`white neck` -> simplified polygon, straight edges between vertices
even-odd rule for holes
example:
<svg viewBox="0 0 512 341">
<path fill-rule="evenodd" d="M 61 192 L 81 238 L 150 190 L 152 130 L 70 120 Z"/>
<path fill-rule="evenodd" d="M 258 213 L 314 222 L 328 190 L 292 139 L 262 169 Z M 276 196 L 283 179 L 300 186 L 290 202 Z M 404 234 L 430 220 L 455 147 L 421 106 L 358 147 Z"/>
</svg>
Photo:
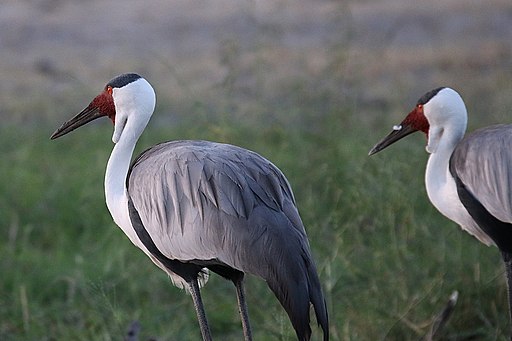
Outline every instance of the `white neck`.
<svg viewBox="0 0 512 341">
<path fill-rule="evenodd" d="M 124 128 L 119 140 L 115 145 L 107 164 L 105 179 L 105 194 L 107 206 L 116 224 L 124 230 L 129 228 L 131 224 L 125 220 L 128 220 L 127 207 L 126 179 L 132 156 L 136 143 L 141 134 L 144 127 L 138 129 L 128 122 Z"/>
<path fill-rule="evenodd" d="M 466 130 L 467 120 L 467 114 L 465 106 L 460 96 L 452 89 L 446 88 L 442 90 L 424 106 L 424 112 L 430 124 L 428 135 L 427 151 L 431 153 L 427 165 L 425 179 L 427 192 L 430 200 L 435 207 L 443 214 L 452 220 L 463 226 L 461 215 L 467 215 L 467 212 L 459 200 L 454 179 L 450 173 L 449 168 L 449 161 L 454 150 L 457 145 L 462 139 Z"/>
<path fill-rule="evenodd" d="M 447 207 L 440 203 L 445 201 L 447 195 L 450 194 L 455 187 L 455 182 L 449 171 L 449 161 L 451 156 L 458 141 L 454 141 L 453 139 L 443 139 L 447 136 L 443 136 L 439 142 L 439 144 L 435 152 L 430 155 L 427 164 L 425 179 L 427 192 L 430 199 L 436 208 L 446 215 L 442 210 Z"/>
<path fill-rule="evenodd" d="M 126 180 L 133 152 L 136 144 L 145 127 L 147 125 L 155 107 L 156 99 L 154 91 L 150 84 L 144 78 L 140 78 L 120 88 L 114 88 L 112 95 L 114 102 L 116 115 L 112 140 L 115 144 L 107 165 L 105 179 L 105 194 L 107 206 L 115 223 L 119 226 L 135 245 L 141 246 L 133 228 L 129 217 L 126 184 Z"/>
<path fill-rule="evenodd" d="M 480 230 L 459 199 L 455 181 L 449 170 L 449 162 L 452 154 L 456 146 L 462 138 L 464 133 L 465 127 L 451 127 L 455 129 L 445 129 L 439 141 L 435 152 L 431 154 L 428 161 L 426 171 L 426 187 L 428 196 L 433 205 L 445 216 L 459 225 L 469 233 L 473 235 L 485 244 L 490 245 L 490 240 Z"/>
</svg>

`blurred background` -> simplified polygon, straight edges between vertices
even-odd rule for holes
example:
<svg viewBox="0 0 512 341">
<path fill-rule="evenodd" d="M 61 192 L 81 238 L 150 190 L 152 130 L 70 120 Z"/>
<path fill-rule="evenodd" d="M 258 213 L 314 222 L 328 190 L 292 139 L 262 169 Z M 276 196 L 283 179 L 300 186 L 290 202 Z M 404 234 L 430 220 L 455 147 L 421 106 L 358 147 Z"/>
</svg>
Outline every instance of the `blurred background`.
<svg viewBox="0 0 512 341">
<path fill-rule="evenodd" d="M 332 320 L 331 337 L 335 340 L 417 340 L 425 335 L 453 289 L 460 292 L 459 304 L 442 337 L 447 340 L 503 340 L 509 331 L 505 286 L 498 249 L 483 246 L 435 211 L 426 198 L 423 179 L 426 158 L 424 137 L 419 134 L 370 159 L 366 152 L 409 112 L 420 96 L 437 86 L 453 86 L 465 100 L 469 114 L 469 131 L 484 125 L 512 122 L 512 3 L 507 0 L 440 0 L 417 2 L 402 0 L 309 0 L 123 1 L 4 0 L 0 5 L 0 225 L 0 340 L 120 340 L 133 320 L 141 322 L 140 340 L 198 340 L 199 334 L 190 297 L 179 291 L 113 224 L 103 201 L 103 174 L 110 150 L 112 129 L 108 120 L 96 122 L 62 139 L 50 142 L 49 136 L 62 122 L 80 111 L 117 74 L 137 71 L 153 85 L 157 94 L 157 110 L 138 146 L 138 152 L 160 141 L 172 139 L 207 139 L 240 145 L 263 154 L 283 170 L 293 186 L 324 286 Z M 249 308 L 256 339 L 292 340 L 295 336 L 283 310 L 262 281 L 251 276 L 248 286 Z M 238 340 L 242 336 L 232 285 L 214 276 L 202 292 L 215 339 Z M 314 327 L 314 340 L 320 340 L 321 331 Z"/>
</svg>

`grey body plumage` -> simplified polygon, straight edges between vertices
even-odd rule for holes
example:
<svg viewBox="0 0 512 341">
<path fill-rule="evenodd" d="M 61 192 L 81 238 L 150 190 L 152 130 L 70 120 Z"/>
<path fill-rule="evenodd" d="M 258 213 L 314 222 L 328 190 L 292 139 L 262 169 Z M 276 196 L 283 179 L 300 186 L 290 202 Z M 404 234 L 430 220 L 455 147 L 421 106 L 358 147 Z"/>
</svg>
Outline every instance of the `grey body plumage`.
<svg viewBox="0 0 512 341">
<path fill-rule="evenodd" d="M 452 168 L 464 184 L 489 212 L 498 219 L 504 222 L 512 223 L 512 125 L 497 125 L 477 130 L 463 138 L 453 152 L 450 161 Z"/>
<path fill-rule="evenodd" d="M 141 218 L 143 225 L 162 254 L 171 259 L 208 268 L 212 265 L 231 268 L 263 278 L 268 284 L 287 312 L 300 339 L 309 339 L 309 307 L 311 302 L 322 328 L 327 328 L 327 314 L 324 300 L 304 227 L 297 210 L 290 185 L 280 170 L 269 161 L 255 153 L 232 145 L 203 141 L 171 141 L 154 146 L 140 155 L 133 163 L 127 181 L 128 194 Z"/>
</svg>

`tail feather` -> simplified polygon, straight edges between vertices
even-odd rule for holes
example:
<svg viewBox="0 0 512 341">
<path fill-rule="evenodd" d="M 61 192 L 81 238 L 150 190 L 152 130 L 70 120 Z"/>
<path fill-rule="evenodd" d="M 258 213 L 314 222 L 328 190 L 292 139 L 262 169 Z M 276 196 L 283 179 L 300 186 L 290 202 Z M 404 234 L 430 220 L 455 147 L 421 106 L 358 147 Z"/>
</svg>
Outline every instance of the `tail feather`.
<svg viewBox="0 0 512 341">
<path fill-rule="evenodd" d="M 308 269 L 308 276 L 309 280 L 308 282 L 310 297 L 310 302 L 312 303 L 315 313 L 316 318 L 318 325 L 322 328 L 323 332 L 323 341 L 329 341 L 329 327 L 327 307 L 322 291 L 319 279 L 317 273 L 315 265 L 310 261 Z"/>
<path fill-rule="evenodd" d="M 316 318 L 323 331 L 324 341 L 329 341 L 328 313 L 317 272 L 310 249 L 307 237 L 297 212 L 294 206 L 285 210 L 287 214 L 274 213 L 260 207 L 261 213 L 256 207 L 248 222 L 251 233 L 242 242 L 245 246 L 240 246 L 240 238 L 231 238 L 238 243 L 232 247 L 239 251 L 235 256 L 231 255 L 233 267 L 245 272 L 251 273 L 264 279 L 287 313 L 294 328 L 299 341 L 309 341 L 311 337 L 310 318 L 310 309 L 312 304 Z"/>
<path fill-rule="evenodd" d="M 299 341 L 309 341 L 311 337 L 310 318 L 310 306 L 312 305 L 314 310 L 318 325 L 323 329 L 324 341 L 329 341 L 328 316 L 326 304 L 322 291 L 316 268 L 308 251 L 302 248 L 303 253 L 301 259 L 291 259 L 273 272 L 273 274 L 266 279 L 269 286 L 284 308 L 288 315 L 297 335 Z"/>
</svg>

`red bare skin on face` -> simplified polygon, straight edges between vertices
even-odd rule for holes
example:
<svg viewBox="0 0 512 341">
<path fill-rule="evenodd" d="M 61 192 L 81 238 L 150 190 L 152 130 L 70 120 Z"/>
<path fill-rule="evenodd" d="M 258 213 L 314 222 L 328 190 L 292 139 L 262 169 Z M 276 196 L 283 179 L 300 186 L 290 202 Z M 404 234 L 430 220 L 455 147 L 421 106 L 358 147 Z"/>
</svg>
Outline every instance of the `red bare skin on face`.
<svg viewBox="0 0 512 341">
<path fill-rule="evenodd" d="M 412 127 L 417 130 L 424 132 L 428 138 L 429 127 L 429 123 L 423 112 L 423 105 L 419 104 L 406 116 L 406 118 L 402 121 L 402 125 L 407 125 Z"/>
<path fill-rule="evenodd" d="M 107 86 L 104 91 L 94 98 L 92 102 L 90 103 L 89 107 L 94 107 L 98 108 L 99 112 L 106 116 L 107 116 L 111 119 L 114 124 L 115 122 L 115 114 L 116 116 L 114 101 L 112 95 L 112 87 Z"/>
</svg>

